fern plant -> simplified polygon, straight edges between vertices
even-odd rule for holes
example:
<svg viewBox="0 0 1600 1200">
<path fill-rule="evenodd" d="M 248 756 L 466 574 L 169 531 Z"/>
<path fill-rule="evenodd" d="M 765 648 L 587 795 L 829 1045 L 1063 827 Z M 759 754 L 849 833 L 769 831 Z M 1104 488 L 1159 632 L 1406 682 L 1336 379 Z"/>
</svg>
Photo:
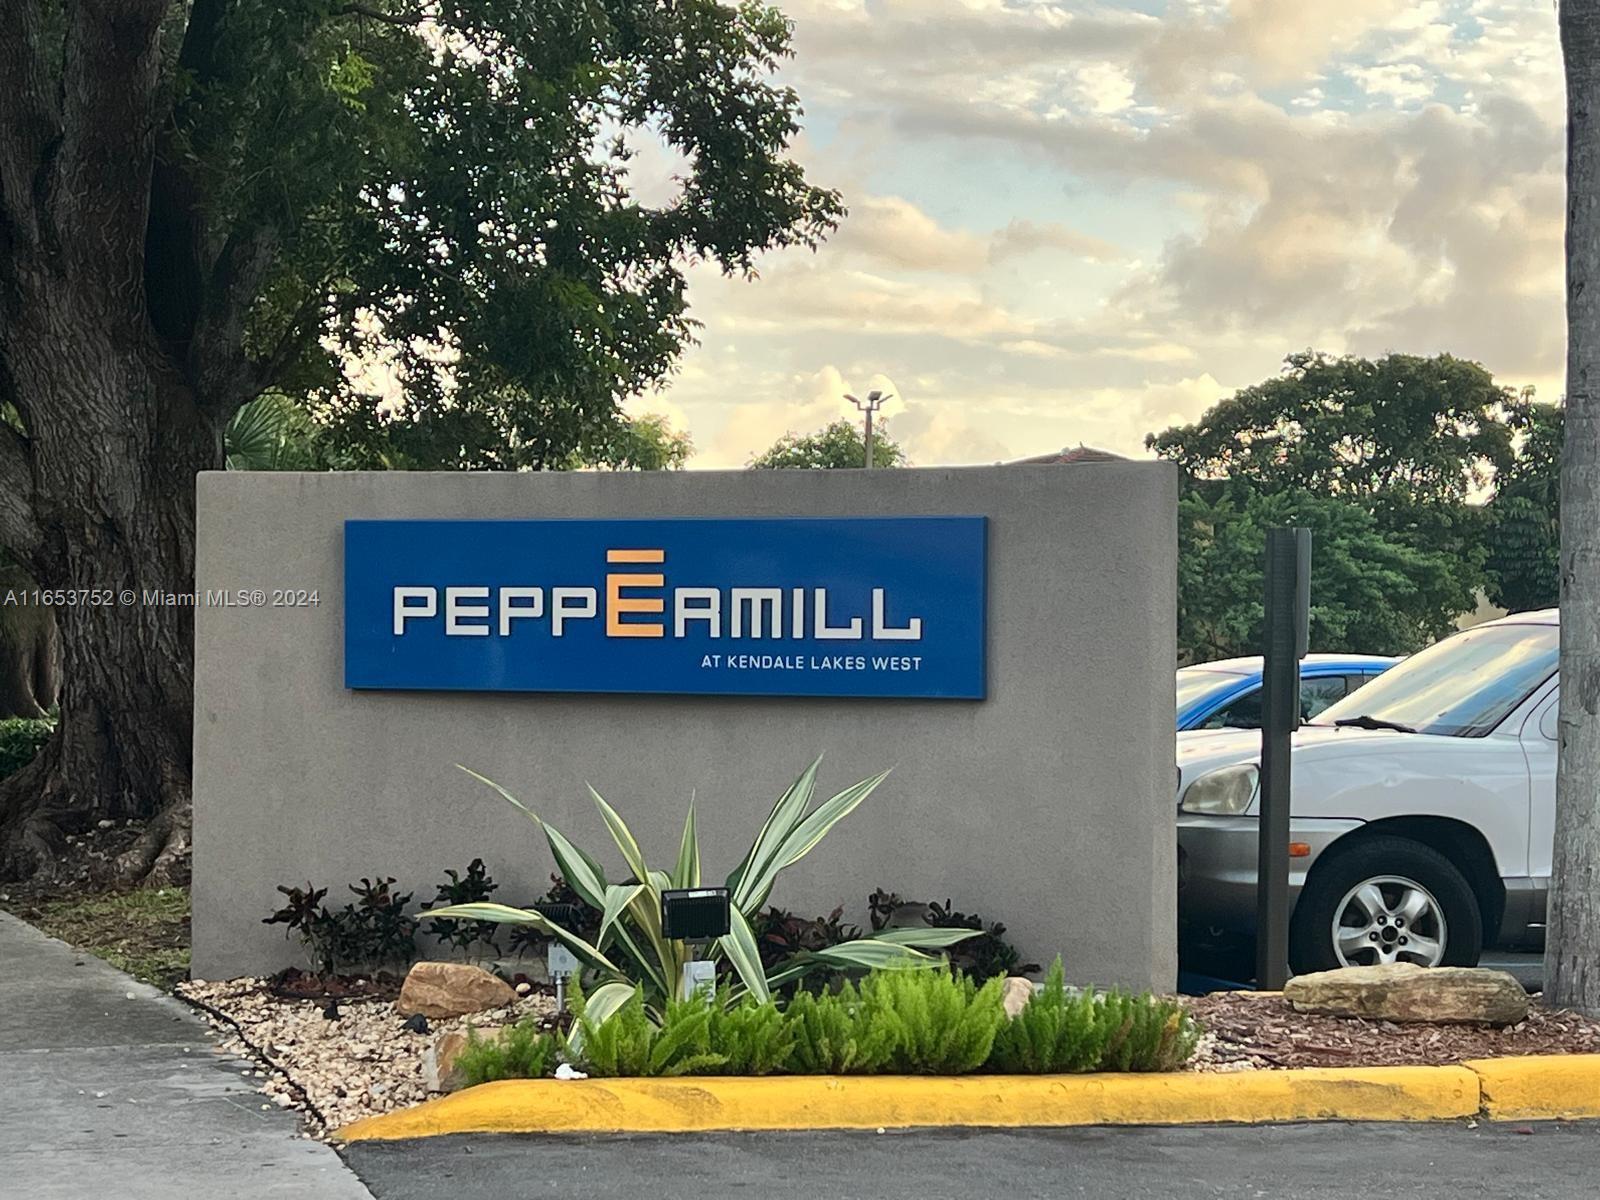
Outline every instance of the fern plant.
<svg viewBox="0 0 1600 1200">
<path fill-rule="evenodd" d="M 1070 995 L 1066 991 L 1062 961 L 1057 957 L 1042 987 L 1016 1017 L 1004 1024 L 997 1034 L 989 1064 L 992 1069 L 1010 1074 L 1071 1073 L 1091 1071 L 1099 1065 L 1111 1031 L 1099 1012 L 1099 1001 L 1089 988 Z"/>
<path fill-rule="evenodd" d="M 650 1053 L 659 1030 L 645 1012 L 642 998 L 637 989 L 625 1003 L 608 1014 L 595 1015 L 575 976 L 569 995 L 569 1007 L 573 1018 L 568 1044 L 569 1053 L 592 1075 L 609 1077 L 649 1075 Z"/>
<path fill-rule="evenodd" d="M 555 1035 L 539 1028 L 535 1021 L 528 1019 L 508 1028 L 497 1041 L 481 1038 L 474 1027 L 467 1027 L 467 1044 L 456 1061 L 464 1086 L 509 1079 L 537 1079 L 551 1075 L 559 1061 L 560 1040 Z"/>
<path fill-rule="evenodd" d="M 1105 1020 L 1110 1030 L 1106 1048 L 1101 1057 L 1099 1069 L 1104 1071 L 1139 1072 L 1172 1071 L 1186 1063 L 1192 1055 L 1200 1035 L 1198 1027 L 1177 1002 L 1156 999 L 1147 994 L 1136 996 L 1110 992 L 1104 999 Z"/>
<path fill-rule="evenodd" d="M 1006 1019 L 1002 999 L 1004 978 L 994 977 L 980 987 L 969 977 L 944 969 L 891 969 L 874 972 L 861 984 L 862 1012 L 869 1024 L 882 1023 L 892 1032 L 892 1048 L 883 1069 L 892 1073 L 953 1075 L 974 1072 L 988 1060 L 997 1034 Z"/>
<path fill-rule="evenodd" d="M 1074 1073 L 1093 1071 L 1143 1072 L 1176 1070 L 1188 1062 L 1198 1041 L 1201 1029 L 1177 1002 L 1115 991 L 1097 994 L 1093 989 L 1067 990 L 1062 963 L 1058 957 L 1043 986 L 1015 1018 L 1003 1024 L 996 1037 L 988 1065 L 994 1071 L 1019 1074 Z"/>
<path fill-rule="evenodd" d="M 871 1021 L 855 985 L 847 982 L 836 992 L 817 994 L 802 992 L 790 999 L 784 1015 L 794 1038 L 788 1068 L 796 1074 L 861 1074 L 877 1072 L 892 1055 L 897 1035 L 887 1021 Z"/>
<path fill-rule="evenodd" d="M 720 1072 L 731 1075 L 758 1076 L 776 1073 L 788 1067 L 796 1041 L 796 1032 L 792 1021 L 773 1003 L 758 1003 L 747 997 L 741 1003 L 729 1004 L 725 996 L 719 996 L 716 1002 L 709 1004 L 708 1039 L 709 1049 L 721 1058 Z"/>
<path fill-rule="evenodd" d="M 698 992 L 681 1001 L 669 1001 L 659 1023 L 646 1011 L 641 990 L 636 988 L 631 998 L 608 1017 L 597 1020 L 580 986 L 575 984 L 572 995 L 573 1028 L 568 1041 L 569 1054 L 584 1065 L 589 1074 L 601 1077 L 638 1076 L 676 1076 L 720 1072 L 728 1062 L 728 1055 L 713 1050 L 710 1025 L 719 1002 Z"/>
</svg>

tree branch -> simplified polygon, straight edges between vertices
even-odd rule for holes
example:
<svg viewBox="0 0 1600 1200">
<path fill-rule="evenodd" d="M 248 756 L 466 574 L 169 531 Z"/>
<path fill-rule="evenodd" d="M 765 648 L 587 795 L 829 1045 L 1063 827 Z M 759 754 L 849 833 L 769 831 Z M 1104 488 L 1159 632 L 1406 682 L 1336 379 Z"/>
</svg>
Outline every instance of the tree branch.
<svg viewBox="0 0 1600 1200">
<path fill-rule="evenodd" d="M 278 382 L 283 373 L 308 344 L 321 330 L 327 307 L 327 282 L 321 281 L 311 290 L 289 319 L 272 349 L 261 358 L 249 358 L 239 346 L 224 368 L 209 370 L 203 392 L 199 380 L 195 384 L 203 406 L 225 420 L 241 407 Z"/>
<path fill-rule="evenodd" d="M 44 540 L 34 504 L 33 456 L 31 442 L 8 423 L 0 422 L 0 543 L 17 556 L 27 558 Z M 7 394 L 9 384 L 4 365 L 0 363 L 0 397 Z"/>
<path fill-rule="evenodd" d="M 204 300 L 186 356 L 186 370 L 201 405 L 219 412 L 231 411 L 250 398 L 252 367 L 243 349 L 245 320 L 276 254 L 278 240 L 274 230 L 262 227 L 248 230 L 236 230 L 229 235 L 203 289 Z"/>
<path fill-rule="evenodd" d="M 69 8 L 63 62 L 63 141 L 55 169 L 52 203 L 68 210 L 52 214 L 56 228 L 71 239 L 67 247 L 74 268 L 132 304 L 142 304 L 143 250 L 148 209 L 148 181 L 154 158 L 157 84 L 160 70 L 159 29 L 169 0 L 79 0 Z"/>
<path fill-rule="evenodd" d="M 12 236 L 36 242 L 41 226 L 36 194 L 41 168 L 49 161 L 50 149 L 60 134 L 60 117 L 49 80 L 43 44 L 43 28 L 38 0 L 0 0 L 0 74 L 5 83 L 0 88 L 0 220 L 16 232 Z"/>
<path fill-rule="evenodd" d="M 239 402 L 246 402 L 277 382 L 280 376 L 321 330 L 327 307 L 326 285 L 319 282 L 297 308 L 271 352 L 262 359 L 249 361 L 246 384 Z"/>
</svg>

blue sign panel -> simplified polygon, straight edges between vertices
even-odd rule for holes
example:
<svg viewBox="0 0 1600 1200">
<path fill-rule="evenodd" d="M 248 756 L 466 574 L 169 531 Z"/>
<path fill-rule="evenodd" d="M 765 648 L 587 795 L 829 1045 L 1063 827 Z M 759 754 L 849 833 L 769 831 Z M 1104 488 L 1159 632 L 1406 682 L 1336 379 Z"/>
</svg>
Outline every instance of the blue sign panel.
<svg viewBox="0 0 1600 1200">
<path fill-rule="evenodd" d="M 345 526 L 345 683 L 349 688 L 505 691 L 982 698 L 985 690 L 986 519 L 981 517 L 561 520 L 351 520 Z"/>
</svg>

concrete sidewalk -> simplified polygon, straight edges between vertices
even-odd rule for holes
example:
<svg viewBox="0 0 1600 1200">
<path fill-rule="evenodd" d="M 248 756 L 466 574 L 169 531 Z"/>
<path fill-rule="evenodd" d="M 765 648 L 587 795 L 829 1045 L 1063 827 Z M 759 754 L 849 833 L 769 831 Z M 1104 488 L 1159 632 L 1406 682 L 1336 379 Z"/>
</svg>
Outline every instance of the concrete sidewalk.
<svg viewBox="0 0 1600 1200">
<path fill-rule="evenodd" d="M 329 1147 L 300 1137 L 294 1112 L 260 1109 L 264 1099 L 241 1073 L 252 1065 L 217 1055 L 208 1030 L 183 1004 L 0 912 L 0 1193 L 36 1200 L 203 1200 L 224 1196 L 241 1200 L 370 1200 L 370 1194 Z"/>
</svg>

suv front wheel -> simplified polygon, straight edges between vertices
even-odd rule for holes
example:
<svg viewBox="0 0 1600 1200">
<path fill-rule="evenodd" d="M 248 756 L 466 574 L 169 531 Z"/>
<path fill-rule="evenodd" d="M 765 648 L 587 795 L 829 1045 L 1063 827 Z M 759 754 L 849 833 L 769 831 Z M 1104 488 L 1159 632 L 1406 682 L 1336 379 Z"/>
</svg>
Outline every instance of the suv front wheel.
<svg viewBox="0 0 1600 1200">
<path fill-rule="evenodd" d="M 1363 838 L 1342 851 L 1336 848 L 1316 866 L 1300 895 L 1291 925 L 1290 960 L 1296 974 L 1352 966 L 1405 962 L 1423 966 L 1469 966 L 1477 964 L 1482 948 L 1482 919 L 1474 892 L 1462 873 L 1448 859 L 1426 845 L 1403 838 L 1379 835 Z"/>
</svg>

